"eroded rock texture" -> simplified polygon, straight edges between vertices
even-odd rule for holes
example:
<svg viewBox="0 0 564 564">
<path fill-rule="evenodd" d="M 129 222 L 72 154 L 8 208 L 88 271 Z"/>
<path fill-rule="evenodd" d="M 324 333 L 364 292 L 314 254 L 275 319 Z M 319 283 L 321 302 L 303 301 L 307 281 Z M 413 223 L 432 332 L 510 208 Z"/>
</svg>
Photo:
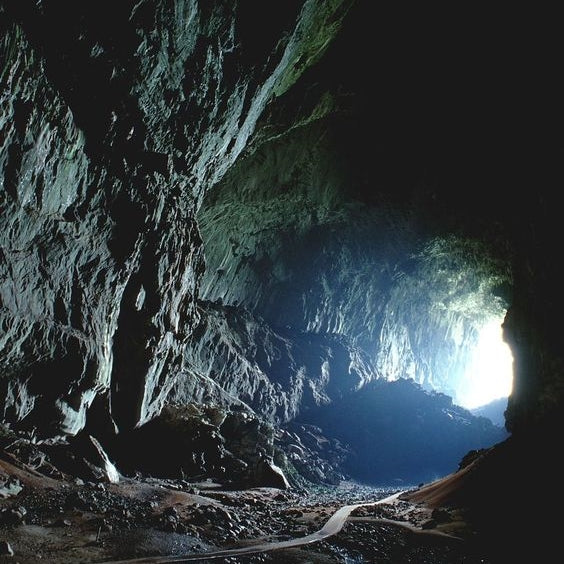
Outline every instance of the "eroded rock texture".
<svg viewBox="0 0 564 564">
<path fill-rule="evenodd" d="M 120 428 L 131 428 L 157 415 L 183 366 L 183 353 L 198 320 L 195 302 L 203 266 L 200 240 L 194 214 L 207 187 L 221 177 L 238 156 L 268 100 L 284 91 L 323 51 L 347 9 L 344 2 L 296 2 L 272 8 L 256 34 L 251 11 L 224 3 L 143 2 L 111 4 L 60 2 L 2 4 L 2 241 L 2 378 L 4 419 L 32 426 L 40 420 L 42 432 L 76 433 L 85 425 L 85 413 L 98 397 Z"/>
<path fill-rule="evenodd" d="M 245 2 L 174 0 L 92 2 L 20 0 L 0 3 L 0 327 L 0 405 L 3 422 L 42 436 L 77 435 L 137 437 L 156 429 L 189 429 L 211 403 L 226 417 L 240 410 L 270 428 L 259 436 L 270 457 L 274 450 L 273 425 L 289 424 L 302 414 L 333 404 L 346 407 L 352 395 L 378 379 L 412 378 L 425 389 L 456 393 L 481 325 L 490 317 L 502 321 L 515 357 L 515 387 L 507 412 L 509 429 L 520 432 L 534 424 L 560 422 L 562 400 L 561 303 L 557 272 L 559 225 L 553 198 L 560 176 L 559 153 L 546 137 L 540 147 L 533 123 L 514 124 L 516 104 L 494 67 L 496 49 L 488 34 L 474 50 L 473 34 L 437 35 L 421 24 L 418 13 L 372 16 L 370 2 L 303 0 L 268 4 L 268 9 Z M 233 447 L 232 464 L 259 462 L 245 445 L 245 425 L 230 437 L 220 423 L 209 422 L 216 457 Z M 313 434 L 305 426 L 287 446 L 297 453 Z M 183 419 L 185 406 L 194 406 L 195 414 Z"/>
<path fill-rule="evenodd" d="M 345 336 L 301 333 L 289 330 L 276 332 L 263 320 L 252 315 L 246 310 L 231 306 L 222 306 L 202 301 L 200 311 L 202 320 L 193 342 L 185 356 L 187 372 L 184 378 L 179 378 L 169 397 L 169 401 L 180 405 L 193 398 L 200 401 L 228 405 L 233 404 L 250 408 L 272 422 L 285 423 L 293 419 L 303 408 L 325 404 L 357 390 L 376 376 L 376 368 L 368 355 L 361 349 L 352 345 Z"/>
</svg>

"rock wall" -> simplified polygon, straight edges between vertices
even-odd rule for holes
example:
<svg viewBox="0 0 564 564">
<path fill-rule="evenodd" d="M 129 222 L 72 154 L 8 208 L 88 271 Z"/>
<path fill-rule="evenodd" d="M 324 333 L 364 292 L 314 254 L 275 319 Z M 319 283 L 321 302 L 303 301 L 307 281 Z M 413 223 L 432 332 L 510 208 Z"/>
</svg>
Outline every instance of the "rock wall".
<svg viewBox="0 0 564 564">
<path fill-rule="evenodd" d="M 326 404 L 356 391 L 376 377 L 376 367 L 365 352 L 351 343 L 345 336 L 299 332 L 288 330 L 277 332 L 261 318 L 240 307 L 219 305 L 212 302 L 200 302 L 199 309 L 201 322 L 185 355 L 185 373 L 178 379 L 168 398 L 170 404 L 183 405 L 191 401 L 227 406 L 235 406 L 253 411 L 272 423 L 281 424 L 292 420 L 303 410 L 319 405 Z"/>
<path fill-rule="evenodd" d="M 0 117 L 1 241 L 2 256 L 0 286 L 2 336 L 1 355 L 2 419 L 29 427 L 39 426 L 42 434 L 77 433 L 85 424 L 87 411 L 95 403 L 108 423 L 127 429 L 143 423 L 158 413 L 183 366 L 183 353 L 198 319 L 195 305 L 203 264 L 200 239 L 194 215 L 207 188 L 224 174 L 239 155 L 269 99 L 284 92 L 323 52 L 347 11 L 347 1 L 278 3 L 262 18 L 260 31 L 255 30 L 255 14 L 249 8 L 228 3 L 173 0 L 111 3 L 107 2 L 26 1 L 0 3 L 1 22 L 0 67 L 2 84 Z"/>
<path fill-rule="evenodd" d="M 353 137 L 364 129 L 357 121 L 361 118 L 349 106 L 356 93 L 331 96 L 331 82 L 316 92 L 304 92 L 305 106 L 297 105 L 295 91 L 278 100 L 267 120 L 262 122 L 243 156 L 206 197 L 198 215 L 205 251 L 207 269 L 202 278 L 201 295 L 209 300 L 245 308 L 264 318 L 273 328 L 322 335 L 340 335 L 365 352 L 376 369 L 373 375 L 391 380 L 408 377 L 429 388 L 454 396 L 468 378 L 467 370 L 481 327 L 491 319 L 501 324 L 511 298 L 511 254 L 507 249 L 507 235 L 497 233 L 496 245 L 465 233 L 460 224 L 453 227 L 451 216 L 463 212 L 435 210 L 438 196 L 433 187 L 420 184 L 420 180 L 394 179 L 405 183 L 401 197 L 389 188 L 383 157 L 367 163 L 360 158 L 365 137 Z M 287 122 L 282 134 L 272 125 L 283 123 Z"/>
<path fill-rule="evenodd" d="M 202 286 L 203 296 L 249 307 L 275 325 L 346 334 L 371 354 L 376 347 L 378 373 L 395 376 L 407 373 L 421 383 L 452 394 L 465 362 L 463 346 L 474 343 L 481 316 L 492 313 L 498 319 L 508 310 L 503 332 L 514 353 L 514 391 L 507 411 L 509 428 L 522 432 L 543 422 L 555 429 L 561 420 L 563 394 L 560 328 L 562 310 L 558 280 L 559 205 L 556 199 L 562 180 L 562 153 L 556 125 L 561 116 L 556 100 L 549 53 L 556 52 L 542 41 L 523 40 L 504 27 L 512 56 L 501 47 L 497 31 L 486 26 L 478 46 L 475 40 L 476 21 L 458 22 L 454 33 L 434 27 L 433 16 L 416 10 L 406 15 L 379 6 L 376 19 L 367 12 L 374 7 L 359 4 L 319 65 L 307 71 L 304 80 L 270 106 L 242 158 L 210 193 L 199 213 L 208 263 Z M 228 217 L 232 227 L 228 233 L 220 227 Z"/>
<path fill-rule="evenodd" d="M 510 307 L 503 327 L 516 357 L 515 388 L 508 407 L 509 427 L 519 432 L 543 421 L 556 428 L 564 396 L 561 332 L 559 200 L 562 154 L 557 136 L 544 135 L 534 120 L 514 120 L 530 102 L 504 87 L 489 40 L 469 55 L 472 36 L 433 42 L 415 12 L 395 20 L 369 17 L 370 2 L 305 0 L 271 4 L 256 25 L 258 8 L 247 3 L 170 0 L 95 2 L 17 0 L 0 2 L 0 399 L 2 421 L 46 435 L 77 433 L 88 424 L 107 429 L 131 430 L 156 417 L 168 400 L 181 403 L 211 397 L 228 403 L 241 401 L 274 420 L 287 421 L 308 401 L 316 403 L 369 380 L 368 372 L 395 377 L 414 368 L 418 382 L 435 384 L 439 379 L 436 347 L 454 334 L 471 343 L 476 318 L 469 318 L 452 287 L 474 297 L 479 310 L 490 296 L 497 311 Z M 339 346 L 343 385 L 326 376 L 326 338 Z M 245 307 L 251 314 L 244 328 L 230 326 L 224 306 Z M 305 332 L 314 351 L 325 350 L 315 361 L 296 352 L 294 337 Z M 448 265 L 443 272 L 440 253 L 424 254 L 436 242 L 448 241 Z M 484 260 L 457 263 L 458 251 L 477 248 Z M 310 367 L 309 401 L 298 383 L 301 365 Z M 278 379 L 275 350 L 279 350 L 291 374 Z M 537 101 L 543 124 L 554 121 L 547 104 Z M 449 314 L 424 317 L 433 307 L 448 304 Z M 360 347 L 377 359 L 355 356 Z M 266 344 L 265 359 L 252 349 Z M 345 31 L 333 40 L 349 11 Z M 480 276 L 454 280 L 455 272 Z M 204 308 L 198 299 L 223 303 Z M 432 305 L 412 299 L 419 294 Z"/>
</svg>

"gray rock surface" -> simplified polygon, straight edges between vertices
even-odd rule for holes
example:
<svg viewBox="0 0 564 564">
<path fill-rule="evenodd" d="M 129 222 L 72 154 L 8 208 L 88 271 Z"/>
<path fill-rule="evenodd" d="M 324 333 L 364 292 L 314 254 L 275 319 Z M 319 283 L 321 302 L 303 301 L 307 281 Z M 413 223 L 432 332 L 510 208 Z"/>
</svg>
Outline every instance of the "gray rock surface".
<svg viewBox="0 0 564 564">
<path fill-rule="evenodd" d="M 158 418 L 164 407 L 211 402 L 275 422 L 287 422 L 307 407 L 330 402 L 374 379 L 411 377 L 426 387 L 452 392 L 459 382 L 467 353 L 486 317 L 503 318 L 504 335 L 515 352 L 515 385 L 506 410 L 509 430 L 523 432 L 532 427 L 559 428 L 564 394 L 561 331 L 560 221 L 556 187 L 561 186 L 561 142 L 539 132 L 536 122 L 553 122 L 553 115 L 516 124 L 514 116 L 533 104 L 503 104 L 502 117 L 476 89 L 449 90 L 452 83 L 485 85 L 504 101 L 513 99 L 490 60 L 493 44 L 473 52 L 474 68 L 462 49 L 434 49 L 418 22 L 402 13 L 398 35 L 387 19 L 366 18 L 371 3 L 311 0 L 274 4 L 257 27 L 256 6 L 192 0 L 128 0 L 112 5 L 53 0 L 0 2 L 0 414 L 2 421 L 39 438 L 126 433 Z M 228 308 L 242 308 L 230 320 Z"/>
<path fill-rule="evenodd" d="M 0 59 L 2 82 L 0 175 L 2 179 L 0 292 L 3 334 L 1 344 L 3 419 L 30 427 L 40 421 L 42 434 L 77 433 L 85 426 L 87 412 L 96 397 L 104 392 L 105 412 L 125 430 L 148 421 L 160 411 L 183 366 L 183 353 L 198 319 L 195 304 L 204 261 L 194 214 L 207 188 L 224 174 L 244 147 L 269 99 L 284 92 L 323 52 L 345 14 L 347 3 L 306 1 L 277 7 L 263 23 L 263 33 L 256 36 L 251 12 L 243 8 L 236 14 L 231 5 L 180 0 L 172 2 L 123 2 L 108 11 L 97 5 L 47 2 L 2 3 Z"/>
<path fill-rule="evenodd" d="M 376 377 L 376 368 L 365 351 L 352 345 L 346 336 L 306 333 L 284 330 L 275 331 L 268 323 L 244 309 L 231 306 L 223 306 L 209 302 L 200 302 L 199 310 L 201 322 L 195 333 L 195 338 L 187 348 L 185 356 L 185 372 L 177 381 L 169 396 L 169 403 L 181 405 L 194 400 L 228 406 L 236 405 L 255 412 L 272 422 L 281 423 L 290 421 L 304 408 L 326 403 L 358 389 Z"/>
</svg>

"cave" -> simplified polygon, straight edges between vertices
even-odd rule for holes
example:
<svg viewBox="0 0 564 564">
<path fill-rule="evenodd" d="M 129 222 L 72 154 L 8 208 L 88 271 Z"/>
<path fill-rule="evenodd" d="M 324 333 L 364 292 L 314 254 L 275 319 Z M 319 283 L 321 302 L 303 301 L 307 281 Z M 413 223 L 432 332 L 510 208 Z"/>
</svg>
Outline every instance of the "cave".
<svg viewBox="0 0 564 564">
<path fill-rule="evenodd" d="M 295 0 L 264 5 L 216 0 L 122 0 L 118 3 L 62 0 L 0 0 L 0 324 L 0 559 L 24 563 L 222 561 L 229 562 L 466 562 L 546 561 L 558 547 L 560 455 L 564 392 L 560 266 L 560 193 L 564 171 L 558 69 L 559 35 L 551 31 L 549 14 L 378 6 L 364 0 Z"/>
</svg>

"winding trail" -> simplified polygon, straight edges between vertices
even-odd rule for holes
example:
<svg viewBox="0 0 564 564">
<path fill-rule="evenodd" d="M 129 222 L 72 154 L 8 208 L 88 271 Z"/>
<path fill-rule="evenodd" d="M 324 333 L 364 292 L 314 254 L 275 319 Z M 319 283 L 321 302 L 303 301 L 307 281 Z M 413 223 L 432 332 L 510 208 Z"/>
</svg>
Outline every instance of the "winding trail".
<svg viewBox="0 0 564 564">
<path fill-rule="evenodd" d="M 354 510 L 360 507 L 377 505 L 392 502 L 405 492 L 399 492 L 375 502 L 367 502 L 343 506 L 339 509 L 329 518 L 321 529 L 305 536 L 282 541 L 278 541 L 231 549 L 227 549 L 187 555 L 147 557 L 114 561 L 107 561 L 102 564 L 164 564 L 176 562 L 189 562 L 207 559 L 211 559 L 258 553 L 306 545 L 318 542 L 336 534 L 342 529 L 347 519 Z"/>
</svg>

